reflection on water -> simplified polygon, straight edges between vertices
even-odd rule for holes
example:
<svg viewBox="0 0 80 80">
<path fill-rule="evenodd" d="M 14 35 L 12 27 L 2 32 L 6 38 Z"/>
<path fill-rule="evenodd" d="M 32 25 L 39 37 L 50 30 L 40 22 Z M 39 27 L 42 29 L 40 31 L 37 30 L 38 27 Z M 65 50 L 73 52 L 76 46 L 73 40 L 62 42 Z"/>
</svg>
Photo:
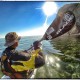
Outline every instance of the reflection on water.
<svg viewBox="0 0 80 80">
<path fill-rule="evenodd" d="M 44 50 L 46 54 L 45 55 L 45 60 L 46 64 L 42 67 L 38 69 L 37 70 L 35 77 L 36 78 L 80 78 L 80 40 L 73 37 L 69 37 L 62 39 L 63 38 L 59 39 L 60 38 L 50 41 L 51 45 L 50 48 L 47 44 L 47 49 L 45 49 Z M 53 45 L 53 51 L 51 48 Z M 46 46 L 44 47 L 46 48 Z"/>
</svg>

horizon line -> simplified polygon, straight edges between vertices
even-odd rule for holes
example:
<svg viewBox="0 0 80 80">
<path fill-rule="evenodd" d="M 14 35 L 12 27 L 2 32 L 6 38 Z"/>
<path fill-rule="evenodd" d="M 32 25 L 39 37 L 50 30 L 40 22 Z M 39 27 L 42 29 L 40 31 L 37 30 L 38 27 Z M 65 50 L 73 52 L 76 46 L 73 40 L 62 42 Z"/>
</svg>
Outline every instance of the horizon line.
<svg viewBox="0 0 80 80">
<path fill-rule="evenodd" d="M 26 36 L 21 36 L 23 38 L 23 37 L 33 37 L 33 36 L 36 37 L 39 36 L 42 37 L 43 35 L 26 35 Z M 1 38 L 5 38 L 5 36 L 4 37 L 0 37 L 0 40 Z M 19 35 L 20 36 L 20 35 Z"/>
</svg>

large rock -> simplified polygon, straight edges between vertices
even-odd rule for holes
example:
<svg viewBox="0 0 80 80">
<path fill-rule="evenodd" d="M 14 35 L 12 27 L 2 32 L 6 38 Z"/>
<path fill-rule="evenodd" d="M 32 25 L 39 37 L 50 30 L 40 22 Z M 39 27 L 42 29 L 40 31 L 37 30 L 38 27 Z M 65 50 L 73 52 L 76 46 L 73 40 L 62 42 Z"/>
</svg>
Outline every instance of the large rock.
<svg viewBox="0 0 80 80">
<path fill-rule="evenodd" d="M 69 35 L 67 36 L 72 35 L 79 35 L 80 31 L 80 3 L 73 3 L 71 4 L 67 4 L 60 8 L 57 15 L 59 15 L 59 16 L 63 14 L 64 12 L 68 11 L 72 11 L 74 13 L 76 20 L 75 24 L 71 30 L 62 36 L 64 36 Z"/>
</svg>

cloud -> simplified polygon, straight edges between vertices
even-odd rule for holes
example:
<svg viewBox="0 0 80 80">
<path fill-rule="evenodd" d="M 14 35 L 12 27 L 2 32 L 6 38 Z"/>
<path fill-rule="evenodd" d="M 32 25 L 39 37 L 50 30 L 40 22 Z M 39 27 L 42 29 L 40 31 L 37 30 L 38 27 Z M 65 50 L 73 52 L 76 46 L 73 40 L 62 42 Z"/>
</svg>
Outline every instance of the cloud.
<svg viewBox="0 0 80 80">
<path fill-rule="evenodd" d="M 30 30 L 23 31 L 18 33 L 19 36 L 33 36 L 44 35 L 45 31 L 47 30 L 48 26 L 49 25 L 45 24 L 41 27 Z"/>
</svg>

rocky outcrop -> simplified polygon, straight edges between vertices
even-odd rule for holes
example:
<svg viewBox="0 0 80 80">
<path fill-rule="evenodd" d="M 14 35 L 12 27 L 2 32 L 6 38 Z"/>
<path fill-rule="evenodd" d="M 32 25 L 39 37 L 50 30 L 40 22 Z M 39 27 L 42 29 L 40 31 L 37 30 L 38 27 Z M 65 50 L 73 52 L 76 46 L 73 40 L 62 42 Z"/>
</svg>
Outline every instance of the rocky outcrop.
<svg viewBox="0 0 80 80">
<path fill-rule="evenodd" d="M 76 35 L 80 36 L 80 3 L 73 3 L 71 4 L 67 4 L 60 8 L 57 15 L 61 15 L 65 12 L 68 11 L 72 11 L 74 13 L 76 20 L 75 24 L 71 30 L 65 34 L 61 36 L 64 36 L 69 35 L 67 36 L 72 35 L 70 36 L 75 35 Z"/>
</svg>

